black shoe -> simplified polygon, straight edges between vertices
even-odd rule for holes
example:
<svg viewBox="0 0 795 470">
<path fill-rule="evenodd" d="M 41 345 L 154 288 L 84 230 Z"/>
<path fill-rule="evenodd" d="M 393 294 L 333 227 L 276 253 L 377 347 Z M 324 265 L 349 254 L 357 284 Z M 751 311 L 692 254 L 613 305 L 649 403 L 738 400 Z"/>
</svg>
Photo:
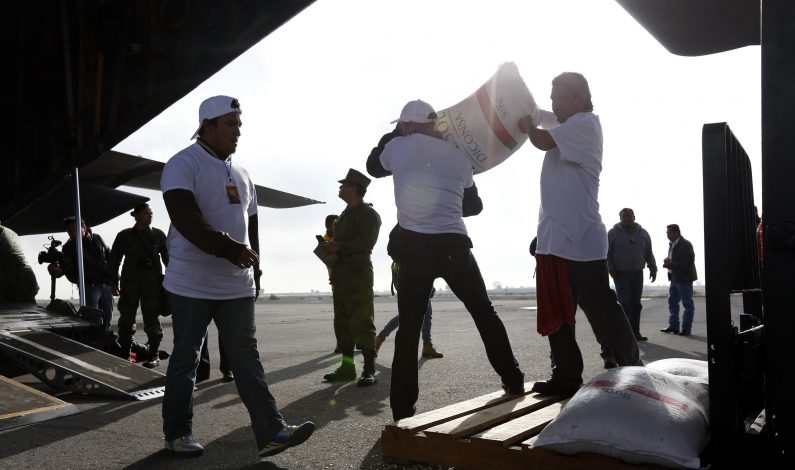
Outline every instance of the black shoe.
<svg viewBox="0 0 795 470">
<path fill-rule="evenodd" d="M 546 381 L 537 382 L 533 385 L 532 392 L 538 393 L 539 395 L 546 396 L 553 396 L 551 395 L 566 397 L 572 397 L 579 389 L 581 385 L 567 385 L 560 382 L 555 379 L 551 379 Z"/>
<path fill-rule="evenodd" d="M 374 373 L 363 372 L 361 376 L 358 380 L 357 385 L 361 387 L 369 386 L 373 385 L 377 382 L 377 378 L 376 378 Z"/>
<path fill-rule="evenodd" d="M 145 344 L 138 343 L 133 340 L 131 344 L 131 352 L 134 352 L 139 359 L 148 357 L 150 352 L 148 346 Z"/>
<path fill-rule="evenodd" d="M 150 369 L 154 368 L 160 365 L 160 361 L 158 357 L 153 357 L 155 358 L 149 358 L 140 364 L 144 367 Z"/>
<path fill-rule="evenodd" d="M 636 341 L 640 342 L 647 341 L 648 339 L 647 337 L 642 335 L 640 332 L 636 332 L 635 335 Z"/>
<path fill-rule="evenodd" d="M 159 359 L 164 360 L 168 359 L 170 357 L 170 353 L 167 353 L 169 352 L 163 350 L 160 350 L 159 349 L 158 354 Z"/>
<path fill-rule="evenodd" d="M 669 326 L 665 328 L 660 330 L 660 332 L 667 333 L 673 333 L 678 334 L 678 329 L 676 329 Z"/>
<path fill-rule="evenodd" d="M 507 382 L 503 381 L 502 384 L 502 388 L 506 394 L 511 395 L 525 395 L 524 380 L 524 374 L 522 373 L 519 379 Z"/>
<path fill-rule="evenodd" d="M 604 369 L 612 369 L 618 367 L 618 365 L 616 361 L 612 358 L 606 358 L 608 359 L 604 359 Z"/>
<path fill-rule="evenodd" d="M 691 331 L 689 330 L 682 330 L 681 332 L 677 333 L 678 335 L 683 336 L 689 336 L 691 335 Z"/>
<path fill-rule="evenodd" d="M 229 371 L 222 372 L 222 379 L 220 379 L 224 382 L 232 382 L 235 380 L 235 376 L 231 370 Z"/>
</svg>

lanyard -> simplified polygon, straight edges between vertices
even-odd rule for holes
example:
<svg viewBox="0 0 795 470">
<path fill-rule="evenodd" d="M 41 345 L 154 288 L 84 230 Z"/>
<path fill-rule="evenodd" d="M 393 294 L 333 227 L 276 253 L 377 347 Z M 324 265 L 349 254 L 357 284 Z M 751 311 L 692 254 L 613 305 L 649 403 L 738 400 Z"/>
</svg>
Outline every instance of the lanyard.
<svg viewBox="0 0 795 470">
<path fill-rule="evenodd" d="M 231 173 L 232 162 L 231 155 L 228 159 L 228 166 L 226 161 L 224 161 L 224 166 L 227 172 L 230 184 L 233 181 Z"/>
<path fill-rule="evenodd" d="M 226 160 L 222 160 L 223 163 L 229 179 L 229 183 L 233 183 L 232 174 L 231 176 L 232 159 L 230 155 L 227 159 L 228 161 L 228 165 Z M 221 160 L 218 156 L 206 143 L 199 139 L 198 138 L 197 142 L 201 147 L 211 155 L 219 160 Z"/>
</svg>

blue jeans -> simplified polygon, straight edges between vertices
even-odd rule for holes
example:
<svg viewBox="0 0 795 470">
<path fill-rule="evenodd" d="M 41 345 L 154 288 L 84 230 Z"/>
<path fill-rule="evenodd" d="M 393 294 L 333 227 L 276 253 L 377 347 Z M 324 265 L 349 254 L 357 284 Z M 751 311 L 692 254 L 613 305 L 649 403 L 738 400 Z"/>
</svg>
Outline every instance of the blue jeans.
<svg viewBox="0 0 795 470">
<path fill-rule="evenodd" d="M 642 307 L 641 298 L 643 287 L 643 271 L 637 271 L 633 272 L 619 272 L 614 280 L 618 301 L 621 305 L 628 319 L 633 331 L 637 336 L 640 333 L 639 326 Z"/>
<path fill-rule="evenodd" d="M 96 308 L 102 310 L 103 314 L 103 327 L 104 331 L 111 331 L 112 325 L 112 314 L 114 306 L 111 288 L 107 284 L 101 283 L 95 283 L 93 284 L 88 284 L 85 290 L 86 302 L 86 307 Z"/>
<path fill-rule="evenodd" d="M 669 295 L 668 299 L 669 315 L 668 326 L 678 331 L 680 326 L 679 311 L 679 302 L 684 308 L 684 312 L 681 325 L 681 331 L 690 332 L 694 315 L 693 286 L 692 282 L 678 283 L 672 281 L 669 288 Z"/>
<path fill-rule="evenodd" d="M 169 293 L 173 324 L 174 346 L 168 363 L 165 394 L 162 405 L 163 431 L 167 440 L 172 440 L 192 433 L 193 403 L 193 390 L 195 385 L 196 371 L 208 325 L 211 320 L 215 322 L 233 373 L 239 396 L 249 413 L 258 448 L 263 448 L 286 425 L 268 388 L 257 348 L 256 329 L 254 322 L 254 297 L 225 300 L 194 299 Z"/>
<path fill-rule="evenodd" d="M 429 302 L 424 316 L 421 332 L 423 343 L 426 344 L 432 343 L 431 339 L 432 309 L 431 302 Z M 385 339 L 396 329 L 400 326 L 399 314 L 393 317 L 384 327 L 378 335 L 379 336 Z"/>
</svg>

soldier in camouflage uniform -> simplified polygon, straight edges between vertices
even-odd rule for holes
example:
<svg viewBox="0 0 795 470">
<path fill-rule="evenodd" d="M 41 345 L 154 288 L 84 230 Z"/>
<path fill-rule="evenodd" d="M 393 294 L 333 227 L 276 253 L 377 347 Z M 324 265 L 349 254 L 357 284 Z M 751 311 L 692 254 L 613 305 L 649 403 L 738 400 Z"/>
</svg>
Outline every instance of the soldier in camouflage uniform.
<svg viewBox="0 0 795 470">
<path fill-rule="evenodd" d="M 128 358 L 136 327 L 136 313 L 140 302 L 145 331 L 148 341 L 148 357 L 138 359 L 147 367 L 154 367 L 159 364 L 158 353 L 163 334 L 159 318 L 161 311 L 162 279 L 161 258 L 164 265 L 168 265 L 168 253 L 166 245 L 166 235 L 160 230 L 151 226 L 152 218 L 152 211 L 148 204 L 141 203 L 130 213 L 135 219 L 135 225 L 131 228 L 123 230 L 117 235 L 112 246 L 109 264 L 109 272 L 113 294 L 119 296 L 118 306 L 119 314 L 118 327 L 119 343 L 121 347 L 120 356 Z M 118 273 L 123 257 L 124 261 L 120 279 Z"/>
<path fill-rule="evenodd" d="M 331 272 L 331 282 L 333 286 L 334 312 L 334 324 L 335 334 L 342 353 L 342 365 L 333 372 L 325 375 L 324 379 L 331 382 L 355 380 L 356 373 L 353 357 L 354 346 L 358 344 L 364 358 L 364 367 L 358 386 L 368 386 L 375 383 L 375 335 L 373 299 L 373 270 L 370 255 L 377 240 L 381 223 L 380 217 L 370 204 L 363 202 L 363 197 L 370 182 L 369 178 L 351 168 L 345 178 L 340 181 L 339 197 L 347 203 L 347 207 L 340 215 L 334 227 L 333 238 L 324 246 L 328 253 L 337 253 L 338 257 Z"/>
</svg>

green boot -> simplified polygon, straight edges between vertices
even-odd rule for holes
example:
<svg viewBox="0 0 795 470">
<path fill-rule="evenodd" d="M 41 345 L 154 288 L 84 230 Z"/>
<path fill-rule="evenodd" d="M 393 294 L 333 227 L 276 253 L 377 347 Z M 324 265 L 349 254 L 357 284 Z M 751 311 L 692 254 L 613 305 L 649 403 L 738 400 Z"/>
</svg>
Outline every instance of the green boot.
<svg viewBox="0 0 795 470">
<path fill-rule="evenodd" d="M 324 380 L 328 382 L 346 382 L 356 380 L 356 371 L 353 359 L 353 356 L 343 355 L 341 365 L 333 372 L 324 375 Z"/>
</svg>

